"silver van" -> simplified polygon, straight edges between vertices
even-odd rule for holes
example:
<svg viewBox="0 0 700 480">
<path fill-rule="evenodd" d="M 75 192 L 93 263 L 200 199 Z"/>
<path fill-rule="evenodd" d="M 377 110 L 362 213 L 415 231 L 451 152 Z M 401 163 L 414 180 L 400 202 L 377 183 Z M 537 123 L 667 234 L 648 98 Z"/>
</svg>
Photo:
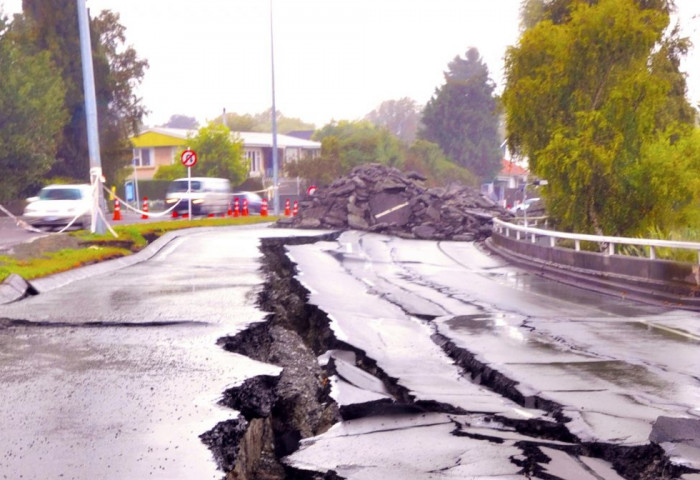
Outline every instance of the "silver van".
<svg viewBox="0 0 700 480">
<path fill-rule="evenodd" d="M 229 180 L 222 178 L 200 177 L 191 177 L 191 189 L 188 193 L 188 178 L 182 178 L 174 180 L 168 187 L 166 195 L 166 207 L 169 208 L 179 201 L 174 211 L 180 214 L 188 213 L 188 204 L 191 200 L 192 208 L 192 215 L 207 215 L 226 214 L 231 200 L 231 188 Z"/>
</svg>

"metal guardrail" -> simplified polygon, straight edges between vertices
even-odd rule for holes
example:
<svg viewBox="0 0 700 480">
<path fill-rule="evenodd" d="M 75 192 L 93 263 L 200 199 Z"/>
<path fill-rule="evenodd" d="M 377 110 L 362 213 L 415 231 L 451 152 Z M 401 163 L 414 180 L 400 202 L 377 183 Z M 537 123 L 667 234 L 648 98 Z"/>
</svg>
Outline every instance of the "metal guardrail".
<svg viewBox="0 0 700 480">
<path fill-rule="evenodd" d="M 517 240 L 528 240 L 535 244 L 542 238 L 549 239 L 549 247 L 556 247 L 559 239 L 573 240 L 576 252 L 581 250 L 581 242 L 591 242 L 607 246 L 606 253 L 610 255 L 616 255 L 616 245 L 628 245 L 640 247 L 645 247 L 648 251 L 648 259 L 656 260 L 656 248 L 665 248 L 689 250 L 697 251 L 698 257 L 698 264 L 700 264 L 700 243 L 696 242 L 647 239 L 624 237 L 602 236 L 561 232 L 530 226 L 526 220 L 524 225 L 519 225 L 494 218 L 493 223 L 495 231 L 509 238 L 513 232 Z M 537 219 L 527 219 L 531 221 Z"/>
</svg>

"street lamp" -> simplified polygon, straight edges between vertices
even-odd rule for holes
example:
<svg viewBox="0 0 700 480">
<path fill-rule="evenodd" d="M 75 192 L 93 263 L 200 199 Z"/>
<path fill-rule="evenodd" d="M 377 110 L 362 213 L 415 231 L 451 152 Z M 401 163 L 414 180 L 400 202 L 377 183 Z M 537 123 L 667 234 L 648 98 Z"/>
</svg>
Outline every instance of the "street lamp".
<svg viewBox="0 0 700 480">
<path fill-rule="evenodd" d="M 273 1 L 270 0 L 270 30 L 271 52 L 271 68 L 272 90 L 272 109 L 271 113 L 272 117 L 272 140 L 273 182 L 274 194 L 273 207 L 274 216 L 278 216 L 280 212 L 280 207 L 278 183 L 278 173 L 279 167 L 278 162 L 277 139 L 276 103 L 275 102 L 275 83 L 274 60 L 274 48 L 273 25 L 273 17 L 272 13 Z"/>
</svg>

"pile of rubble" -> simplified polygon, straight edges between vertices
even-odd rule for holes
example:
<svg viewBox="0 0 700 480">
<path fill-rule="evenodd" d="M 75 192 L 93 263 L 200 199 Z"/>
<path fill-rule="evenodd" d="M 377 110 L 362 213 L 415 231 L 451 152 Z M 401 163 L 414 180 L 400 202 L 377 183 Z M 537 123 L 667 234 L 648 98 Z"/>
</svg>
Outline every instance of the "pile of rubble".
<svg viewBox="0 0 700 480">
<path fill-rule="evenodd" d="M 424 183 L 426 179 L 418 173 L 404 173 L 395 168 L 377 164 L 357 166 L 349 175 L 339 178 L 326 188 L 317 190 L 314 195 L 303 199 L 299 205 L 299 215 L 282 219 L 277 224 L 286 227 L 334 229 L 355 229 L 393 235 L 405 238 L 440 240 L 482 240 L 491 235 L 493 217 L 508 217 L 512 215 L 472 187 L 448 188 L 427 188 Z"/>
</svg>

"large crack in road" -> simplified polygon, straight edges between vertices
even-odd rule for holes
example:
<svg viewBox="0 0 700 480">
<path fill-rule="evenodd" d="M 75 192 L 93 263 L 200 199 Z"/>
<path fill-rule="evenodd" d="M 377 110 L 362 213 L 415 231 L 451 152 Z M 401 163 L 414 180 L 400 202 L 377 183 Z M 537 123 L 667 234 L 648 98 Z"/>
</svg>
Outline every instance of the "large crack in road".
<svg viewBox="0 0 700 480">
<path fill-rule="evenodd" d="M 526 408 L 536 408 L 547 412 L 548 418 L 515 419 L 496 414 L 472 412 L 441 402 L 416 400 L 397 378 L 392 378 L 363 351 L 335 338 L 326 313 L 308 302 L 309 293 L 297 279 L 295 266 L 286 253 L 285 246 L 335 239 L 333 234 L 322 238 L 262 239 L 263 268 L 266 280 L 258 300 L 260 308 L 270 313 L 265 320 L 234 336 L 221 338 L 219 343 L 226 350 L 283 368 L 280 377 L 262 376 L 249 379 L 239 386 L 225 392 L 221 403 L 240 412 L 240 418 L 221 423 L 200 438 L 210 447 L 227 479 L 342 479 L 334 470 L 322 471 L 303 470 L 285 463 L 284 458 L 299 449 L 301 440 L 321 435 L 338 422 L 373 416 L 423 412 L 476 416 L 479 424 L 488 428 L 476 431 L 455 416 L 452 434 L 488 443 L 500 443 L 512 431 L 522 436 L 515 444 L 522 454 L 509 457 L 524 478 L 559 479 L 547 471 L 546 465 L 560 453 L 576 461 L 594 478 L 604 479 L 580 460 L 585 457 L 603 460 L 611 464 L 620 477 L 632 480 L 671 480 L 694 470 L 671 463 L 661 447 L 652 443 L 639 446 L 625 446 L 595 442 L 583 442 L 569 431 L 563 406 L 542 397 L 521 394 L 516 381 L 479 361 L 475 355 L 437 332 L 431 338 L 461 370 L 463 376 Z M 332 378 L 340 378 L 352 383 L 337 366 L 336 358 L 351 359 L 353 366 L 377 381 L 377 399 L 350 405 L 338 405 L 331 396 Z"/>
</svg>

